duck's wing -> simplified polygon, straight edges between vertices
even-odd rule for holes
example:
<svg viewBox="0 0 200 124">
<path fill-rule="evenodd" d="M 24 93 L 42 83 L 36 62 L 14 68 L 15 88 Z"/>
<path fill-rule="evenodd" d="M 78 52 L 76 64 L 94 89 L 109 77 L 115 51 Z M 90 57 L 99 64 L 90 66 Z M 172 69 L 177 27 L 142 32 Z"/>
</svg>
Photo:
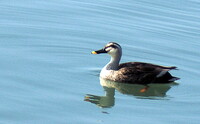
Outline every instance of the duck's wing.
<svg viewBox="0 0 200 124">
<path fill-rule="evenodd" d="M 120 69 L 126 67 L 134 67 L 141 70 L 145 71 L 160 70 L 168 70 L 168 71 L 173 69 L 177 69 L 177 67 L 173 66 L 162 66 L 149 63 L 139 62 L 129 62 L 127 63 L 123 63 L 119 65 L 119 67 Z"/>
<path fill-rule="evenodd" d="M 151 63 L 135 62 L 130 62 L 126 63 L 123 63 L 119 65 L 119 68 L 118 72 L 119 78 L 122 82 L 125 81 L 131 82 L 142 83 L 147 84 L 145 83 L 150 83 L 154 82 L 157 78 L 160 78 L 167 74 L 170 77 L 168 78 L 173 78 L 172 77 L 168 72 L 169 70 L 176 69 L 176 67 L 175 66 L 169 67 L 162 66 L 158 65 L 150 64 Z M 168 80 L 170 79 L 166 79 Z"/>
</svg>

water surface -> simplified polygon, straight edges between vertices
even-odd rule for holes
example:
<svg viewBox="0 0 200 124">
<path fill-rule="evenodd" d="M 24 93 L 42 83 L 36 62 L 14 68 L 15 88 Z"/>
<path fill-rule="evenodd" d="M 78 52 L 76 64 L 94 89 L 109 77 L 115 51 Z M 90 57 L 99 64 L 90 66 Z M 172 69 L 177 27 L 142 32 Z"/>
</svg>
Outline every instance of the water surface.
<svg viewBox="0 0 200 124">
<path fill-rule="evenodd" d="M 199 116 L 200 112 L 200 98 L 199 91 L 200 85 L 198 80 L 200 75 L 199 71 L 200 56 L 199 52 L 200 46 L 200 2 L 196 0 L 179 0 L 175 1 L 171 0 L 166 1 L 156 0 L 152 1 L 146 0 L 138 0 L 134 1 L 128 0 L 123 1 L 115 0 L 88 1 L 84 0 L 62 0 L 58 1 L 54 0 L 33 1 L 17 0 L 0 1 L 0 75 L 1 79 L 0 86 L 0 123 L 7 124 L 36 124 L 82 123 L 104 123 L 108 124 L 113 123 L 144 123 L 167 124 L 171 123 L 180 124 L 198 124 L 200 120 Z M 102 86 L 98 76 L 101 69 L 109 60 L 108 55 L 91 55 L 90 52 L 101 48 L 109 41 L 114 41 L 120 43 L 123 49 L 123 56 L 121 62 L 134 61 L 148 62 L 168 66 L 176 66 L 180 69 L 170 72 L 174 75 L 182 79 L 176 82 L 180 85 L 161 86 L 164 90 L 159 91 L 161 88 L 154 87 L 157 94 L 153 96 L 148 94 L 144 95 L 134 93 L 125 86 L 111 87 Z M 90 103 L 87 98 L 94 98 L 94 103 Z"/>
</svg>

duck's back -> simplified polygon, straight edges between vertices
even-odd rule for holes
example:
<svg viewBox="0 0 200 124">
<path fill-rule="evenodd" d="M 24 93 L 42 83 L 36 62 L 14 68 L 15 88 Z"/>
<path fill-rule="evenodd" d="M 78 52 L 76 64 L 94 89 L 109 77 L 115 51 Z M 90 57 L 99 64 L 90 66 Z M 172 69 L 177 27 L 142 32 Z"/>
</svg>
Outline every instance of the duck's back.
<svg viewBox="0 0 200 124">
<path fill-rule="evenodd" d="M 123 63 L 119 65 L 119 69 L 117 72 L 116 70 L 114 76 L 111 80 L 117 81 L 119 82 L 134 83 L 141 84 L 158 83 L 167 83 L 172 82 L 178 79 L 178 78 L 171 76 L 171 74 L 167 71 L 174 69 L 176 69 L 176 67 L 172 66 L 173 67 L 168 67 L 156 65 L 148 63 L 138 62 L 129 62 L 127 63 Z"/>
</svg>

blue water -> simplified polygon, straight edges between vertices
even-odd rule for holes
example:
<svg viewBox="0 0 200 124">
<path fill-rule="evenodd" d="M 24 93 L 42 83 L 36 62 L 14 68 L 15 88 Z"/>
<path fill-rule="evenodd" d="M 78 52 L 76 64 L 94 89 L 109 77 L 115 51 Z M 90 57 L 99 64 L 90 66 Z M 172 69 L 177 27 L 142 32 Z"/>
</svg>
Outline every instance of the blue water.
<svg viewBox="0 0 200 124">
<path fill-rule="evenodd" d="M 198 124 L 200 121 L 200 92 L 199 94 L 200 84 L 198 80 L 200 75 L 200 55 L 199 51 L 200 47 L 200 1 L 196 0 L 169 0 L 165 1 L 161 0 L 126 0 L 122 1 L 118 0 L 101 0 L 97 1 L 87 0 L 34 0 L 30 1 L 24 0 L 2 0 L 0 3 L 0 74 L 1 79 L 0 84 L 0 123 L 5 124 L 72 124 L 82 123 L 89 124 L 97 124 L 101 123 L 106 124 L 119 124 L 123 123 L 130 124 L 150 123 L 159 124 Z M 169 85 L 153 86 L 151 90 L 144 94 L 136 92 L 142 86 L 124 85 L 116 84 L 112 82 L 101 83 L 98 76 L 101 69 L 109 60 L 108 55 L 94 55 L 90 54 L 92 50 L 96 50 L 102 48 L 108 41 L 114 41 L 120 43 L 123 49 L 123 56 L 121 62 L 134 61 L 140 61 L 153 63 L 168 66 L 176 66 L 180 69 L 170 72 L 174 75 L 181 78 L 176 84 Z"/>
</svg>

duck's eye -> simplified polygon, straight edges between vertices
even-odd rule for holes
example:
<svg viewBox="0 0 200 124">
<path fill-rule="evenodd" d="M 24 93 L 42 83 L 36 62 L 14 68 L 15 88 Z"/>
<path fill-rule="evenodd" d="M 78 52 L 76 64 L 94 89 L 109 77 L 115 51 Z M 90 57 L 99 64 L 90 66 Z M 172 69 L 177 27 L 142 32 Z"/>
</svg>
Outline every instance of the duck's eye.
<svg viewBox="0 0 200 124">
<path fill-rule="evenodd" d="M 118 46 L 112 45 L 108 47 L 117 48 L 117 47 Z"/>
<path fill-rule="evenodd" d="M 106 46 L 105 49 L 109 49 L 109 50 L 118 48 L 114 45 L 109 45 L 111 46 Z"/>
<path fill-rule="evenodd" d="M 105 50 L 105 51 L 109 52 L 112 48 L 113 50 L 113 48 L 109 46 L 104 48 Z"/>
</svg>

